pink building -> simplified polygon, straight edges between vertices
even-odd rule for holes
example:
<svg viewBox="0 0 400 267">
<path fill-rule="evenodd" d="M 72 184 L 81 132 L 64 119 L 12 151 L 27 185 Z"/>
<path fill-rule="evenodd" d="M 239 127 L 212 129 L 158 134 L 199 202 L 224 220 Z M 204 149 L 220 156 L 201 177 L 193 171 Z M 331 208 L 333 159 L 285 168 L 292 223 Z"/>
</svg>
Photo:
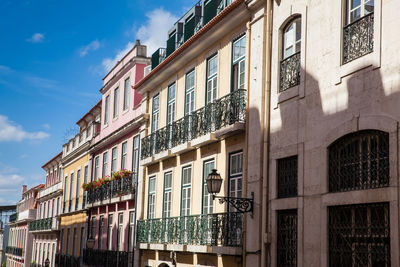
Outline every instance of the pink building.
<svg viewBox="0 0 400 267">
<path fill-rule="evenodd" d="M 40 190 L 44 188 L 44 183 L 27 190 L 27 185 L 23 185 L 22 190 L 22 199 L 17 204 L 17 217 L 15 221 L 9 223 L 10 228 L 8 244 L 6 248 L 7 266 L 12 267 L 27 267 L 31 265 L 33 236 L 29 231 L 29 223 L 36 219 L 37 198 Z"/>
<path fill-rule="evenodd" d="M 62 173 L 61 163 L 62 153 L 60 153 L 43 165 L 42 167 L 46 172 L 46 183 L 44 189 L 38 193 L 37 202 L 37 211 L 36 220 L 29 223 L 29 232 L 33 234 L 32 261 L 43 266 L 46 260 L 49 259 L 50 265 L 54 266 L 59 230 L 59 218 L 56 216 L 60 215 L 62 199 L 62 190 L 61 171 Z"/>
<path fill-rule="evenodd" d="M 102 181 L 102 185 L 90 188 L 87 192 L 87 201 L 90 215 L 89 230 L 89 236 L 95 240 L 94 249 L 85 249 L 83 260 L 85 264 L 96 265 L 96 260 L 103 262 L 114 262 L 116 256 L 122 267 L 132 261 L 132 255 L 135 232 L 135 191 L 137 182 L 139 163 L 140 128 L 146 120 L 141 104 L 142 97 L 131 87 L 143 77 L 145 67 L 150 64 L 150 59 L 146 57 L 146 46 L 141 45 L 139 39 L 135 45 L 114 67 L 103 79 L 102 96 L 102 102 L 101 121 L 98 134 L 95 138 L 91 147 L 92 181 Z M 116 176 L 112 174 L 122 170 L 134 171 L 132 175 L 128 173 Z"/>
</svg>

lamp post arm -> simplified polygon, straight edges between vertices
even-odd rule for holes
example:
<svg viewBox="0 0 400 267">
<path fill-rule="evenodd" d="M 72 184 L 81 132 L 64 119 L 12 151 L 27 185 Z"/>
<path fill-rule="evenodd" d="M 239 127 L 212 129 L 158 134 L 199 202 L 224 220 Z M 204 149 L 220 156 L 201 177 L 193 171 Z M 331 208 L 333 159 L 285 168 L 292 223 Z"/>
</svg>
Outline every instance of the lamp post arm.
<svg viewBox="0 0 400 267">
<path fill-rule="evenodd" d="M 252 212 L 253 215 L 253 206 L 254 198 L 254 194 L 253 192 L 251 193 L 252 197 L 250 198 L 243 198 L 218 196 L 213 195 L 213 199 L 218 199 L 220 204 L 222 204 L 226 202 L 233 206 L 237 210 L 242 213 L 248 212 Z"/>
</svg>

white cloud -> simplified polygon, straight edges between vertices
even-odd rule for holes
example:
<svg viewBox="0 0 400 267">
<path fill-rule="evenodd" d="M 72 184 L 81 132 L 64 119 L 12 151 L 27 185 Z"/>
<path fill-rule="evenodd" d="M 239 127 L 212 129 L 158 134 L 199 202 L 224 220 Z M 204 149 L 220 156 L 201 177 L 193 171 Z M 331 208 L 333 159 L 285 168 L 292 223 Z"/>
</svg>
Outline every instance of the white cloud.
<svg viewBox="0 0 400 267">
<path fill-rule="evenodd" d="M 39 43 L 43 42 L 45 36 L 43 35 L 45 34 L 40 33 L 36 33 L 34 34 L 28 39 L 27 40 L 28 42 L 35 43 Z"/>
<path fill-rule="evenodd" d="M 125 56 L 134 45 L 134 43 L 130 42 L 129 42 L 123 50 L 118 51 L 116 56 L 113 58 L 107 58 L 103 59 L 102 64 L 106 72 L 107 72 L 113 68 L 117 63 L 117 62 Z"/>
<path fill-rule="evenodd" d="M 158 8 L 152 11 L 146 13 L 147 21 L 136 30 L 136 26 L 132 31 L 136 39 L 140 39 L 141 43 L 147 46 L 147 52 L 148 56 L 152 54 L 157 49 L 161 47 L 165 47 L 168 33 L 168 31 L 179 18 L 167 11 L 162 8 Z M 113 68 L 122 57 L 125 56 L 134 45 L 134 42 L 128 42 L 124 49 L 118 51 L 116 55 L 112 58 L 106 58 L 102 60 L 102 65 L 106 71 L 108 71 Z"/>
<path fill-rule="evenodd" d="M 20 157 L 22 159 L 28 158 L 28 155 L 26 154 L 21 154 Z"/>
<path fill-rule="evenodd" d="M 82 47 L 79 51 L 80 57 L 84 57 L 85 56 L 91 51 L 96 51 L 100 46 L 100 42 L 98 40 L 94 40 L 87 45 Z"/>
<path fill-rule="evenodd" d="M 49 134 L 45 132 L 40 131 L 36 132 L 28 132 L 23 129 L 22 126 L 16 124 L 8 119 L 6 116 L 0 115 L 0 142 L 15 141 L 19 142 L 23 140 L 39 140 L 44 139 L 49 137 Z M 1 187 L 1 182 L 0 185 Z"/>
<path fill-rule="evenodd" d="M 15 174 L 6 175 L 0 174 L 0 188 L 4 189 L 5 188 L 11 188 L 23 183 L 24 182 L 24 178 L 22 176 Z"/>
<path fill-rule="evenodd" d="M 46 123 L 42 125 L 44 129 L 48 130 L 52 127 L 48 124 Z"/>
<path fill-rule="evenodd" d="M 148 55 L 150 55 L 158 49 L 158 48 L 166 46 L 166 41 L 168 37 L 168 31 L 174 24 L 179 18 L 167 11 L 162 8 L 158 8 L 146 14 L 147 20 L 143 25 L 138 28 L 136 35 L 137 39 L 140 39 L 142 44 L 145 44 L 147 47 Z"/>
</svg>

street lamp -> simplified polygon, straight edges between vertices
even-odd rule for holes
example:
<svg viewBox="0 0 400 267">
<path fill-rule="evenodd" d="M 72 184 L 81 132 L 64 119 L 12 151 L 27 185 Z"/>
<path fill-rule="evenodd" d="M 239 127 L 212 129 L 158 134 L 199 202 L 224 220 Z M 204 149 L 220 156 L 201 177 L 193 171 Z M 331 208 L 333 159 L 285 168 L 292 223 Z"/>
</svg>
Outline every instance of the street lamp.
<svg viewBox="0 0 400 267">
<path fill-rule="evenodd" d="M 206 180 L 208 192 L 212 194 L 213 195 L 213 199 L 218 198 L 220 204 L 227 202 L 233 206 L 238 211 L 242 213 L 249 212 L 253 212 L 254 193 L 253 192 L 251 193 L 252 197 L 253 198 L 244 198 L 230 197 L 216 196 L 220 191 L 222 183 L 222 179 L 220 175 L 217 171 L 216 169 L 213 169 Z"/>
<path fill-rule="evenodd" d="M 45 267 L 49 267 L 50 266 L 50 262 L 48 258 L 46 258 L 45 263 Z"/>
<path fill-rule="evenodd" d="M 95 242 L 94 238 L 90 237 L 89 237 L 86 242 L 86 247 L 89 249 L 93 249 L 95 244 Z"/>
</svg>

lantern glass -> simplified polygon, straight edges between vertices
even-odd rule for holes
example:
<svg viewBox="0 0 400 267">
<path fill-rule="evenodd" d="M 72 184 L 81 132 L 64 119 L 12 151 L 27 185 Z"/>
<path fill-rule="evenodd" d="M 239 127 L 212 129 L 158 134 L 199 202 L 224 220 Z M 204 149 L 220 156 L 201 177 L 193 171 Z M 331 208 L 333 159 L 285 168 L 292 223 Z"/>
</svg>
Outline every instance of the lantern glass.
<svg viewBox="0 0 400 267">
<path fill-rule="evenodd" d="M 208 192 L 212 194 L 216 194 L 220 192 L 221 187 L 222 183 L 222 179 L 220 175 L 221 174 L 218 174 L 216 169 L 213 169 L 211 173 L 209 174 L 207 179 L 206 180 Z"/>
<path fill-rule="evenodd" d="M 88 240 L 87 238 L 86 244 L 87 248 L 92 249 L 93 249 L 95 244 L 95 240 L 93 238 L 89 238 Z"/>
</svg>

